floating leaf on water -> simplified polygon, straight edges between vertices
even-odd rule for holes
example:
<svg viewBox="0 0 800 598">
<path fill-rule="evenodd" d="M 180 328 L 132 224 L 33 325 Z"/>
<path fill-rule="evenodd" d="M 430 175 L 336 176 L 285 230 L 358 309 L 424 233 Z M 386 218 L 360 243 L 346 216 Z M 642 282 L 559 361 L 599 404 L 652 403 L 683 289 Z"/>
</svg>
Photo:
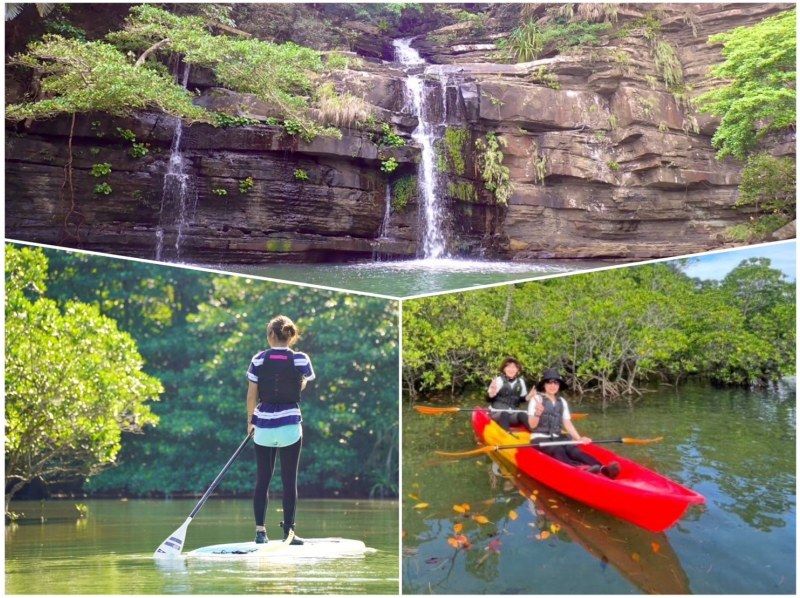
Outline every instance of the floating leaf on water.
<svg viewBox="0 0 800 598">
<path fill-rule="evenodd" d="M 551 523 L 550 528 L 551 533 L 556 534 L 557 534 L 560 529 L 561 529 L 559 524 L 553 523 Z"/>
<path fill-rule="evenodd" d="M 501 542 L 499 539 L 494 539 L 489 542 L 485 550 L 489 550 L 495 552 L 500 552 Z"/>
<path fill-rule="evenodd" d="M 632 560 L 637 563 L 640 562 L 640 558 L 641 558 L 639 554 L 635 552 L 634 551 L 631 555 Z"/>
<path fill-rule="evenodd" d="M 550 537 L 550 532 L 546 530 L 543 530 L 537 537 L 537 539 L 544 540 Z"/>
<path fill-rule="evenodd" d="M 460 546 L 458 542 L 455 538 L 451 537 L 447 539 L 448 544 L 453 547 L 453 548 L 458 549 Z"/>
<path fill-rule="evenodd" d="M 428 507 L 429 505 L 429 503 L 425 502 L 421 502 L 413 506 L 414 509 L 424 509 Z"/>
<path fill-rule="evenodd" d="M 509 517 L 512 521 L 517 519 L 518 517 L 518 515 L 516 511 L 515 510 L 511 510 L 508 515 Z"/>
<path fill-rule="evenodd" d="M 462 505 L 460 505 L 464 508 L 465 512 L 471 511 L 470 510 L 470 505 L 467 503 L 462 503 Z"/>
<path fill-rule="evenodd" d="M 463 528 L 463 524 L 461 523 L 455 523 L 453 527 L 453 531 L 458 534 L 459 533 L 461 532 Z"/>
<path fill-rule="evenodd" d="M 415 494 L 408 494 L 408 497 L 414 500 L 421 500 L 418 498 L 420 497 Z"/>
<path fill-rule="evenodd" d="M 463 506 L 459 504 L 455 504 L 457 505 L 453 505 L 453 510 L 457 512 L 458 513 L 463 514 L 466 512 Z"/>
<path fill-rule="evenodd" d="M 660 544 L 657 542 L 653 542 L 652 541 L 651 546 L 653 553 L 659 553 L 660 549 Z"/>
<path fill-rule="evenodd" d="M 464 548 L 465 549 L 469 549 L 471 545 L 470 541 L 466 536 L 461 534 L 458 534 L 447 539 L 449 545 L 456 549 Z"/>
<path fill-rule="evenodd" d="M 473 518 L 473 520 L 480 524 L 485 524 L 490 523 L 490 521 L 486 516 L 482 515 L 475 515 L 471 518 Z"/>
<path fill-rule="evenodd" d="M 495 498 L 492 498 L 482 501 L 482 505 L 483 504 L 488 506 L 493 504 L 497 501 L 496 500 Z"/>
</svg>

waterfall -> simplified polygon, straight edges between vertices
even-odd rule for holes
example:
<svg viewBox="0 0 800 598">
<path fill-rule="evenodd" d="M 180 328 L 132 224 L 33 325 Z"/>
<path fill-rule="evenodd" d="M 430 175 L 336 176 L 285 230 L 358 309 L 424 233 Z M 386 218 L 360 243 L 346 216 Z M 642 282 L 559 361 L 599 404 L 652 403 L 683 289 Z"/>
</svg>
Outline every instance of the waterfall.
<svg viewBox="0 0 800 598">
<path fill-rule="evenodd" d="M 175 241 L 174 246 L 176 259 L 180 259 L 181 253 L 181 245 L 184 235 L 184 229 L 188 226 L 196 208 L 197 195 L 190 188 L 189 176 L 186 172 L 186 164 L 180 148 L 184 126 L 181 117 L 176 117 L 176 123 L 170 153 L 167 171 L 164 178 L 161 205 L 159 213 L 159 222 L 156 232 L 156 243 L 155 260 L 161 260 L 163 256 L 165 228 L 169 225 L 175 226 Z M 190 69 L 188 63 L 184 68 L 181 83 L 183 89 L 187 87 Z"/>
<path fill-rule="evenodd" d="M 388 229 L 390 221 L 391 209 L 391 186 L 387 181 L 385 193 L 385 208 L 384 215 L 379 234 L 379 239 L 388 239 Z"/>
<path fill-rule="evenodd" d="M 430 101 L 430 94 L 426 93 L 425 80 L 421 75 L 408 73 L 405 80 L 406 92 L 406 110 L 418 118 L 418 124 L 411 137 L 420 144 L 422 151 L 418 174 L 418 186 L 422 203 L 424 222 L 423 249 L 423 257 L 430 259 L 446 257 L 445 243 L 442 231 L 442 217 L 437 186 L 438 180 L 435 164 L 435 144 L 437 129 L 440 130 L 445 122 L 433 123 L 436 112 Z M 412 38 L 393 40 L 397 60 L 407 71 L 426 64 L 417 51 L 410 46 Z M 431 68 L 430 74 L 435 75 L 435 83 L 440 89 L 444 99 L 444 89 L 438 72 Z"/>
</svg>

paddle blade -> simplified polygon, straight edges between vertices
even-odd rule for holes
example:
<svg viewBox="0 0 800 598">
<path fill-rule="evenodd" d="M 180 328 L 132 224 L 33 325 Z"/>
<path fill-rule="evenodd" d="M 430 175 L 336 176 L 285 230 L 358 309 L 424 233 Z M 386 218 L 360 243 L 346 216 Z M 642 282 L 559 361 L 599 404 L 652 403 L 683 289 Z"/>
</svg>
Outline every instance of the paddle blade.
<svg viewBox="0 0 800 598">
<path fill-rule="evenodd" d="M 647 439 L 633 438 L 628 437 L 624 437 L 620 439 L 622 443 L 627 444 L 631 444 L 642 445 L 654 443 L 662 441 L 664 437 L 659 437 Z"/>
<path fill-rule="evenodd" d="M 491 453 L 498 448 L 495 446 L 485 446 L 479 448 L 467 451 L 459 452 L 433 451 L 438 455 L 445 457 L 452 458 L 456 458 L 467 457 Z"/>
<path fill-rule="evenodd" d="M 154 558 L 173 558 L 180 556 L 183 546 L 188 526 L 191 521 L 191 516 L 158 547 L 154 554 Z"/>
<path fill-rule="evenodd" d="M 447 413 L 455 413 L 461 409 L 457 407 L 436 407 L 421 405 L 415 405 L 414 408 L 417 412 L 427 415 L 439 415 Z"/>
<path fill-rule="evenodd" d="M 571 419 L 574 420 L 582 420 L 587 418 L 588 417 L 588 413 L 572 413 L 571 415 Z"/>
</svg>

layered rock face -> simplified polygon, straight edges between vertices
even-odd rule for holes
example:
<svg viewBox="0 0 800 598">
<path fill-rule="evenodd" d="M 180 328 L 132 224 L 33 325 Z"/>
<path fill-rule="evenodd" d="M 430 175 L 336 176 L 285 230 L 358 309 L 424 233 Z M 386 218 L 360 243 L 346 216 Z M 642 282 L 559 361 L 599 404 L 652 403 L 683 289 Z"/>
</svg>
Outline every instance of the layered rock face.
<svg viewBox="0 0 800 598">
<path fill-rule="evenodd" d="M 650 42 L 636 35 L 603 39 L 600 45 L 578 47 L 528 63 L 500 63 L 498 45 L 512 26 L 497 10 L 485 23 L 461 23 L 428 33 L 413 42 L 434 67 L 426 71 L 427 89 L 442 106 L 442 137 L 438 146 L 445 228 L 451 253 L 519 260 L 551 257 L 632 259 L 678 255 L 724 246 L 723 230 L 748 216 L 734 207 L 742 164 L 716 160 L 710 141 L 717 123 L 691 110 L 685 97 L 676 97 L 658 77 Z M 189 84 L 204 107 L 261 121 L 259 125 L 223 129 L 202 125 L 185 126 L 181 147 L 190 185 L 185 222 L 179 226 L 163 191 L 175 126 L 173 118 L 150 113 L 119 120 L 102 115 L 79 115 L 72 130 L 70 118 L 6 129 L 6 236 L 153 259 L 158 235 L 163 234 L 164 258 L 204 263 L 359 261 L 373 256 L 408 257 L 418 254 L 423 226 L 414 182 L 406 186 L 404 208 L 397 203 L 399 182 L 416 174 L 420 150 L 409 138 L 417 123 L 404 108 L 404 72 L 385 60 L 390 34 L 362 31 L 353 47 L 372 60 L 335 75 L 337 89 L 357 95 L 372 104 L 375 123 L 389 122 L 408 139 L 404 148 L 382 146 L 380 126 L 343 131 L 342 140 L 319 137 L 308 143 L 267 122 L 277 114 L 254 98 L 217 87 L 209 73 L 193 72 Z M 661 5 L 659 36 L 676 48 L 689 98 L 709 87 L 708 67 L 721 60 L 720 48 L 706 44 L 709 35 L 758 21 L 788 7 L 783 5 Z M 499 203 L 481 179 L 475 141 L 495 132 L 501 140 L 513 190 L 506 206 Z M 134 159 L 118 130 L 129 130 L 150 149 L 146 156 Z M 654 5 L 622 5 L 618 24 L 640 20 Z M 794 135 L 787 135 L 770 145 L 774 154 L 794 155 Z M 91 176 L 92 164 L 111 163 L 112 172 L 102 180 Z M 387 184 L 395 207 L 384 230 Z M 390 174 L 381 171 L 382 162 L 392 156 L 400 166 Z M 112 189 L 108 194 L 93 192 L 102 181 Z M 71 152 L 72 162 L 71 183 L 64 167 Z"/>
</svg>

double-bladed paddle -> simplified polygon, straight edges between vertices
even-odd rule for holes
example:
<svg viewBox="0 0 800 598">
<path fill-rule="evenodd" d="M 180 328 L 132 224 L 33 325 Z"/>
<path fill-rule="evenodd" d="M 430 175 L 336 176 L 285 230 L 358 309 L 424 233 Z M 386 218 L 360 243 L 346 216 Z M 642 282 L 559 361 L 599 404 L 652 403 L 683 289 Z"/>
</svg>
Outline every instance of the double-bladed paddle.
<svg viewBox="0 0 800 598">
<path fill-rule="evenodd" d="M 154 554 L 154 558 L 169 558 L 179 556 L 182 550 L 187 530 L 187 529 L 193 518 L 219 484 L 225 474 L 253 436 L 254 431 L 250 431 L 220 472 L 200 499 L 183 524 L 164 541 L 157 549 Z"/>
<path fill-rule="evenodd" d="M 463 408 L 454 406 L 450 407 L 439 407 L 424 405 L 414 405 L 414 409 L 421 414 L 428 415 L 439 415 L 455 413 L 469 413 L 480 410 L 487 410 L 491 413 L 527 413 L 527 410 L 511 409 L 501 409 L 482 407 Z M 588 414 L 584 413 L 572 413 L 570 418 L 578 420 L 586 418 Z"/>
<path fill-rule="evenodd" d="M 504 445 L 489 445 L 468 451 L 458 452 L 435 451 L 436 454 L 447 457 L 465 457 L 486 454 L 499 450 L 543 446 L 553 446 L 568 445 L 589 444 L 582 441 L 570 440 L 560 440 L 556 441 L 546 441 Z M 659 437 L 646 439 L 625 437 L 611 439 L 593 440 L 590 444 L 616 443 L 644 445 L 662 441 L 664 437 Z"/>
</svg>

